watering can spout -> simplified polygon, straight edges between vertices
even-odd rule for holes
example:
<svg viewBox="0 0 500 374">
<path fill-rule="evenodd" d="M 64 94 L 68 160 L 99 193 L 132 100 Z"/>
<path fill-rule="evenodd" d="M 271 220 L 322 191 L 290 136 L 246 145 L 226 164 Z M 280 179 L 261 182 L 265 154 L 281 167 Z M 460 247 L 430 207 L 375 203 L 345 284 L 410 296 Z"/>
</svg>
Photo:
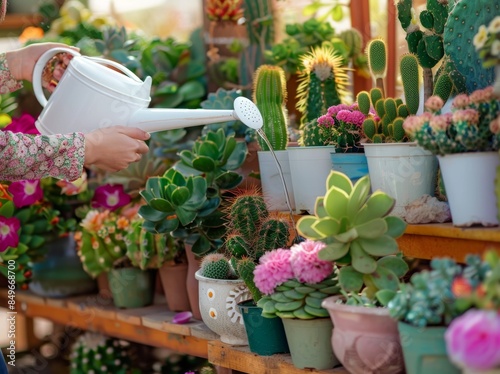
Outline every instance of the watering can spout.
<svg viewBox="0 0 500 374">
<path fill-rule="evenodd" d="M 185 109 L 164 109 L 154 108 L 150 109 L 146 108 L 134 112 L 129 118 L 128 125 L 140 128 L 147 132 L 155 132 L 195 126 L 219 123 L 235 120 L 239 120 L 249 127 L 256 129 L 260 129 L 263 125 L 263 118 L 255 105 L 249 99 L 242 97 L 237 97 L 234 102 L 234 110 Z"/>
</svg>

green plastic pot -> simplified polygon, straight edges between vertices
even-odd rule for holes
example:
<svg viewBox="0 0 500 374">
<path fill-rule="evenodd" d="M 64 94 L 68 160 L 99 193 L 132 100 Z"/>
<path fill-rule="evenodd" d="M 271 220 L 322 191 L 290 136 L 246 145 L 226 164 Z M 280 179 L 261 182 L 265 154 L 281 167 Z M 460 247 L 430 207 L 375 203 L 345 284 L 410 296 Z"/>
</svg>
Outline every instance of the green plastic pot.
<svg viewBox="0 0 500 374">
<path fill-rule="evenodd" d="M 452 364 L 448 358 L 446 348 L 446 344 L 444 338 L 446 327 L 431 327 L 419 328 L 400 321 L 398 326 L 407 374 L 458 374 L 462 371 Z"/>
<path fill-rule="evenodd" d="M 154 294 L 154 277 L 155 273 L 151 270 L 143 270 L 133 267 L 128 268 L 112 269 L 108 274 L 109 285 L 113 300 L 115 306 L 121 308 L 137 308 L 147 306 L 153 304 Z"/>
<path fill-rule="evenodd" d="M 242 315 L 249 343 L 250 351 L 262 356 L 268 356 L 280 353 L 289 353 L 289 349 L 283 325 L 281 318 L 267 318 L 262 316 L 262 308 L 256 306 L 253 300 L 248 300 L 239 303 L 238 306 Z"/>
</svg>

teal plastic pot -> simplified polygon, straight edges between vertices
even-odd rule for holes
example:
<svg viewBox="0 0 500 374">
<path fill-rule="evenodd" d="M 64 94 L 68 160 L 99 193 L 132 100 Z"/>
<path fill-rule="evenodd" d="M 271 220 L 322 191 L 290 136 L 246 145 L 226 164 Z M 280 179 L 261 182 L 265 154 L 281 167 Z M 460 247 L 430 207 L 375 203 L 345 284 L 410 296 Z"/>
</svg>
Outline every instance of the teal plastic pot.
<svg viewBox="0 0 500 374">
<path fill-rule="evenodd" d="M 248 338 L 250 351 L 262 356 L 268 356 L 280 353 L 289 353 L 289 349 L 283 325 L 281 318 L 267 318 L 262 316 L 262 308 L 256 306 L 253 300 L 247 300 L 238 304 L 245 326 L 246 331 Z"/>
<path fill-rule="evenodd" d="M 319 370 L 333 369 L 339 362 L 332 349 L 331 340 L 333 326 L 331 318 L 320 318 L 307 320 L 282 318 L 287 340 L 289 345 L 292 362 L 294 366 L 300 369 L 304 369 L 309 368 Z"/>
<path fill-rule="evenodd" d="M 448 358 L 446 348 L 446 344 L 444 338 L 446 327 L 432 327 L 418 328 L 403 322 L 399 322 L 398 326 L 403 352 L 406 370 L 407 374 L 458 374 L 462 371 L 452 364 Z"/>
<path fill-rule="evenodd" d="M 121 308 L 137 308 L 152 305 L 154 297 L 155 273 L 153 270 L 143 270 L 133 267 L 128 268 L 112 269 L 108 274 L 109 285 L 115 306 Z"/>
<path fill-rule="evenodd" d="M 363 153 L 337 153 L 333 152 L 329 155 L 331 155 L 332 166 L 333 170 L 344 173 L 350 180 L 354 183 L 363 176 L 368 175 L 368 165 L 366 155 Z"/>
</svg>

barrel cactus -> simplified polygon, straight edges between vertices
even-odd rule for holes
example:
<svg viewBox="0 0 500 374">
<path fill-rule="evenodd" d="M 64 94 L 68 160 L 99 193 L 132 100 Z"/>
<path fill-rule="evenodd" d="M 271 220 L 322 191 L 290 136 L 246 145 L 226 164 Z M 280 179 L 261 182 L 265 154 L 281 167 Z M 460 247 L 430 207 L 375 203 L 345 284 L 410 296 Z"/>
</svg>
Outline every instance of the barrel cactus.
<svg viewBox="0 0 500 374">
<path fill-rule="evenodd" d="M 231 200 L 227 212 L 227 221 L 228 233 L 225 243 L 225 250 L 231 257 L 235 268 L 249 289 L 255 302 L 259 300 L 261 295 L 254 283 L 253 271 L 261 256 L 266 252 L 274 249 L 287 247 L 289 239 L 291 225 L 288 219 L 278 213 L 268 211 L 262 195 L 254 190 L 240 192 Z"/>
<path fill-rule="evenodd" d="M 297 108 L 302 114 L 300 129 L 302 133 L 299 142 L 303 146 L 321 146 L 326 144 L 327 140 L 321 134 L 320 128 L 317 124 L 317 118 L 326 113 L 329 107 L 339 104 L 343 101 L 347 93 L 346 89 L 348 82 L 347 69 L 342 66 L 343 60 L 340 54 L 330 47 L 322 46 L 314 49 L 300 58 L 304 68 L 299 77 L 299 85 L 297 91 Z"/>
<path fill-rule="evenodd" d="M 126 246 L 126 254 L 132 265 L 144 270 L 154 268 L 158 268 L 162 266 L 167 257 L 169 249 L 167 245 L 167 237 L 162 234 L 155 234 L 143 229 L 141 220 L 133 223 L 130 231 L 124 239 Z"/>
<path fill-rule="evenodd" d="M 201 275 L 208 278 L 217 279 L 234 279 L 235 277 L 230 264 L 228 260 L 224 255 L 220 253 L 212 253 L 214 254 L 209 254 L 204 257 L 203 258 L 200 265 Z"/>
<path fill-rule="evenodd" d="M 286 104 L 287 95 L 285 73 L 281 67 L 269 65 L 261 65 L 255 72 L 253 87 L 253 100 L 262 115 L 264 124 L 262 129 L 270 143 L 273 150 L 285 150 L 288 142 Z M 265 151 L 269 150 L 267 143 L 259 136 L 258 141 L 261 149 Z"/>
<path fill-rule="evenodd" d="M 124 374 L 128 373 L 130 369 L 130 360 L 128 350 L 128 344 L 117 339 L 107 337 L 97 333 L 91 332 L 86 332 L 78 338 L 72 348 L 70 374 L 93 374 L 101 373 Z"/>
<path fill-rule="evenodd" d="M 408 267 L 404 260 L 399 257 L 399 249 L 396 239 L 403 234 L 406 228 L 406 223 L 398 217 L 389 215 L 395 203 L 394 199 L 380 190 L 370 193 L 370 181 L 369 176 L 364 176 L 353 185 L 350 179 L 343 173 L 331 171 L 326 182 L 326 193 L 324 197 L 319 197 L 316 203 L 315 215 L 301 217 L 297 223 L 297 228 L 302 237 L 323 242 L 327 244 L 319 253 L 320 259 L 334 261 L 339 268 L 339 283 L 343 291 L 357 294 L 363 289 L 364 294 L 371 298 L 376 297 L 379 291 L 392 293 L 396 292 L 399 286 L 398 279 L 406 273 Z"/>
</svg>

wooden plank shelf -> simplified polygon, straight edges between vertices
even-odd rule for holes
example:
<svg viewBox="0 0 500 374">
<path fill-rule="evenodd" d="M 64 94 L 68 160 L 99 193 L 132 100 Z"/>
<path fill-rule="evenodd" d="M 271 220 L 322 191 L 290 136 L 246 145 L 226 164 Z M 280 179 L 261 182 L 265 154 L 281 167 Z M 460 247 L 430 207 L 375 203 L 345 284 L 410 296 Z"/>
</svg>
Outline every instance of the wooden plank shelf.
<svg viewBox="0 0 500 374">
<path fill-rule="evenodd" d="M 219 341 L 210 341 L 208 344 L 208 354 L 210 362 L 218 366 L 233 369 L 245 373 L 254 374 L 258 373 L 273 374 L 303 374 L 307 373 L 336 374 L 348 374 L 348 371 L 340 367 L 329 370 L 299 369 L 294 366 L 291 360 L 290 355 L 286 354 L 278 354 L 270 356 L 261 356 L 251 352 L 247 346 L 236 347 L 225 344 Z"/>
<path fill-rule="evenodd" d="M 463 262 L 467 254 L 481 254 L 490 249 L 494 249 L 500 252 L 500 228 L 496 227 L 485 228 L 479 227 L 462 228 L 453 226 L 450 222 L 443 224 L 432 224 L 408 225 L 405 234 L 398 241 L 401 250 L 405 256 L 409 257 L 425 259 L 431 259 L 437 257 L 451 257 L 458 261 Z"/>
</svg>

